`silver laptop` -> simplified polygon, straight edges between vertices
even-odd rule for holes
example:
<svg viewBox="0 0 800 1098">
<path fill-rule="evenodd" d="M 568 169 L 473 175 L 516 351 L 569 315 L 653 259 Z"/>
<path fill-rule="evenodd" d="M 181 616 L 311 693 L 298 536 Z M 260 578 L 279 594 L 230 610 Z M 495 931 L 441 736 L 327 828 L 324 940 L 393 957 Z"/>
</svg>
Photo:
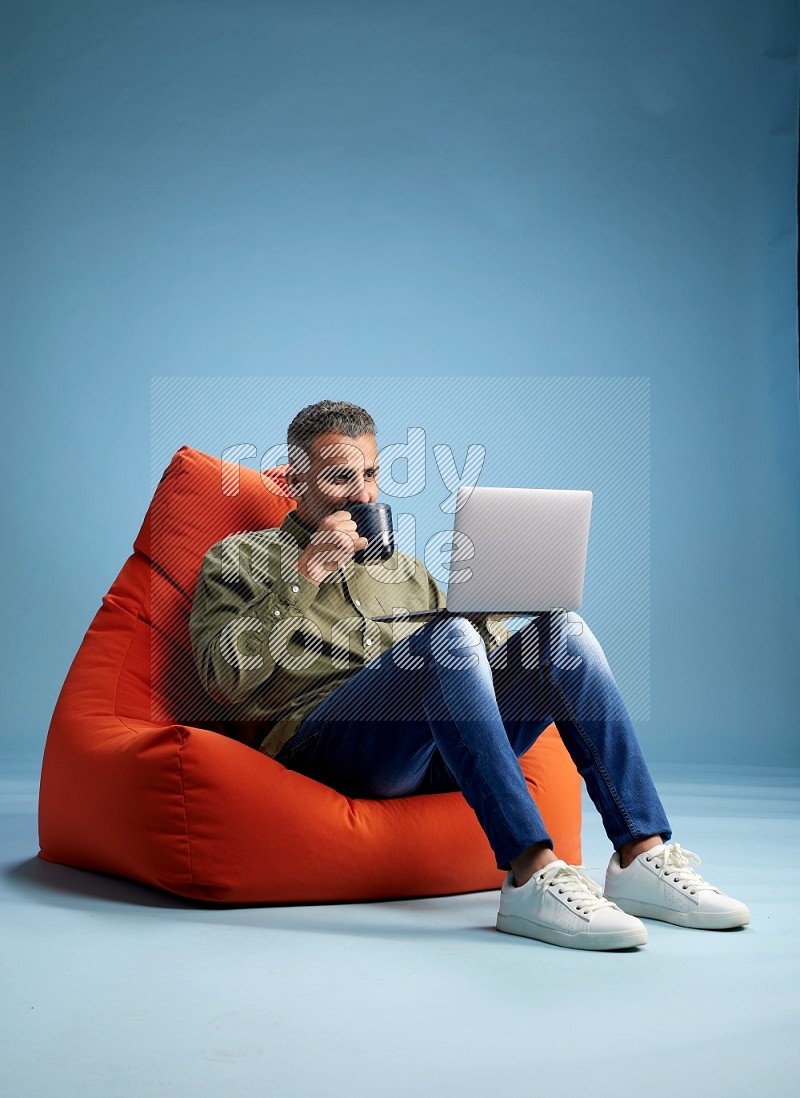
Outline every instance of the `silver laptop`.
<svg viewBox="0 0 800 1098">
<path fill-rule="evenodd" d="M 592 491 L 474 486 L 463 486 L 458 489 L 445 609 L 413 611 L 398 609 L 397 614 L 375 616 L 375 621 L 391 621 L 399 617 L 416 619 L 461 614 L 476 616 L 487 614 L 528 615 L 557 609 L 578 611 L 582 600 L 592 501 Z"/>
</svg>

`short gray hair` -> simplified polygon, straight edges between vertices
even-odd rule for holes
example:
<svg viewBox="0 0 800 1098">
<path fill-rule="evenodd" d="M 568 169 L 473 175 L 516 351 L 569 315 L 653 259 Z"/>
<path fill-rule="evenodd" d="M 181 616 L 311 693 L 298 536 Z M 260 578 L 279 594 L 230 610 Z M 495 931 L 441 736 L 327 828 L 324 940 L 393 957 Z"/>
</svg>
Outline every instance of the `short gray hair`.
<svg viewBox="0 0 800 1098">
<path fill-rule="evenodd" d="M 323 400 L 302 408 L 290 423 L 287 432 L 289 462 L 293 464 L 296 457 L 303 451 L 310 455 L 311 443 L 315 437 L 324 433 L 333 432 L 352 438 L 370 434 L 376 435 L 376 427 L 374 421 L 367 411 L 358 405 L 344 401 Z"/>
</svg>

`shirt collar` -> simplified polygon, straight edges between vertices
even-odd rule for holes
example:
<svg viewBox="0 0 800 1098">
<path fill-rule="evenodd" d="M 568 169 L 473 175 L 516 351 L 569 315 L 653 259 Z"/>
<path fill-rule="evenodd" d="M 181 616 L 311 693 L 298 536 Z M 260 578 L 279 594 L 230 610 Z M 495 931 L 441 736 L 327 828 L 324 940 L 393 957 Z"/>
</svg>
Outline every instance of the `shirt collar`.
<svg viewBox="0 0 800 1098">
<path fill-rule="evenodd" d="M 285 515 L 280 528 L 283 531 L 291 535 L 297 542 L 301 550 L 305 549 L 309 543 L 314 532 L 307 527 L 295 515 L 296 508 L 292 508 Z"/>
</svg>

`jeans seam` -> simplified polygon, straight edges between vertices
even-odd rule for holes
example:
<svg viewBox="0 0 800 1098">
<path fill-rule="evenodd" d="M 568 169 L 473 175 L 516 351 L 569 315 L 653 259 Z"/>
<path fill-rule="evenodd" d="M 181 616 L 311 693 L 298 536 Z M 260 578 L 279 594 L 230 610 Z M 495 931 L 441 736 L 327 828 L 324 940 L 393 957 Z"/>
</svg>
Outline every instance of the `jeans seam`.
<svg viewBox="0 0 800 1098">
<path fill-rule="evenodd" d="M 304 746 L 319 736 L 322 730 L 323 729 L 318 729 L 318 730 L 305 737 L 303 741 L 297 744 L 285 755 L 283 759 L 278 761 L 286 762 L 294 756 L 300 748 Z M 298 731 L 295 735 L 299 734 L 299 728 Z"/>
<path fill-rule="evenodd" d="M 476 764 L 476 771 L 483 785 L 489 792 L 495 805 L 499 810 L 500 814 L 505 822 L 509 834 L 514 835 L 514 830 L 508 818 L 505 813 L 502 805 L 498 799 L 494 791 L 486 782 L 482 774 Z M 453 716 L 449 706 L 445 692 L 441 689 L 441 693 L 445 708 L 451 721 L 459 736 L 460 742 L 472 759 L 477 763 L 475 757 L 464 740 L 457 722 Z M 528 790 L 528 795 L 532 805 L 538 812 L 531 796 Z M 426 657 L 426 663 L 425 670 L 429 669 L 427 661 L 429 657 Z M 545 828 L 545 834 L 549 840 L 550 837 Z M 545 841 L 536 838 L 534 842 Z M 518 759 L 516 764 L 520 765 Z M 461 791 L 463 797 L 463 788 Z"/>
<path fill-rule="evenodd" d="M 597 754 L 593 744 L 591 743 L 574 712 L 565 693 L 550 673 L 548 677 L 551 685 L 559 695 L 567 710 L 572 723 L 578 731 L 584 744 L 594 761 L 596 768 L 602 777 L 611 796 L 626 825 L 631 837 L 635 835 L 634 825 L 623 804 L 616 788 Z"/>
</svg>

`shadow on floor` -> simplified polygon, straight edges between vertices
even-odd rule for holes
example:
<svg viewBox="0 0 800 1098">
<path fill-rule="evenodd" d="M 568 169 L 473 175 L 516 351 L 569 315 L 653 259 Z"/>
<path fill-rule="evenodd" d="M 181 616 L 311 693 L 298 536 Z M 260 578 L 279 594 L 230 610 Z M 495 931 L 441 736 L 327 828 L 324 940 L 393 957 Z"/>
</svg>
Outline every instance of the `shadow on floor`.
<svg viewBox="0 0 800 1098">
<path fill-rule="evenodd" d="M 4 874 L 7 885 L 41 904 L 81 910 L 97 910 L 98 904 L 156 913 L 172 912 L 179 918 L 202 922 L 247 925 L 267 924 L 274 930 L 368 936 L 378 939 L 413 936 L 452 938 L 454 934 L 468 937 L 488 930 L 497 935 L 494 925 L 498 899 L 497 891 L 399 899 L 281 904 L 270 903 L 230 904 L 190 900 L 124 878 L 63 866 L 34 857 L 9 866 Z M 463 927 L 464 907 L 475 910 L 477 926 Z M 376 905 L 383 909 L 379 920 L 369 912 Z"/>
</svg>

